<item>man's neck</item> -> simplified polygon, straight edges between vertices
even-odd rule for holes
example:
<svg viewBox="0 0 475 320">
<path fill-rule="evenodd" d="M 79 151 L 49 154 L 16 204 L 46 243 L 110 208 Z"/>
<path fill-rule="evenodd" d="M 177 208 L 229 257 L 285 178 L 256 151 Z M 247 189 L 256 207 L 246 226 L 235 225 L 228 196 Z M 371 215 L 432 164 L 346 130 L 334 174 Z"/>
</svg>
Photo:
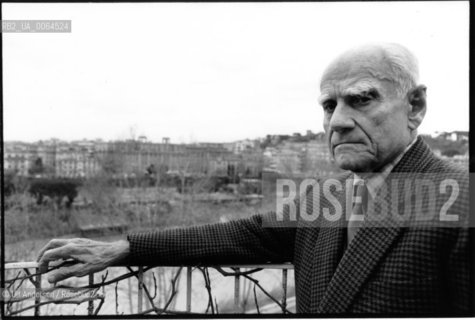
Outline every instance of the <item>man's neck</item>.
<svg viewBox="0 0 475 320">
<path fill-rule="evenodd" d="M 415 143 L 417 139 L 417 136 L 416 136 L 407 144 L 405 148 L 398 152 L 393 156 L 386 163 L 372 171 L 362 172 L 353 172 L 358 178 L 363 179 L 367 179 L 374 175 L 375 175 L 386 172 L 386 171 L 391 171 L 394 166 L 401 160 L 404 155 Z M 388 168 L 391 168 L 391 170 L 388 170 Z"/>
<path fill-rule="evenodd" d="M 354 173 L 354 183 L 357 183 L 358 180 L 364 180 L 368 188 L 370 195 L 374 197 L 376 195 L 379 188 L 393 169 L 399 162 L 403 157 L 406 152 L 416 143 L 417 136 L 413 141 L 409 143 L 403 151 L 399 153 L 389 162 L 383 166 L 378 170 L 374 172 L 362 173 Z"/>
</svg>

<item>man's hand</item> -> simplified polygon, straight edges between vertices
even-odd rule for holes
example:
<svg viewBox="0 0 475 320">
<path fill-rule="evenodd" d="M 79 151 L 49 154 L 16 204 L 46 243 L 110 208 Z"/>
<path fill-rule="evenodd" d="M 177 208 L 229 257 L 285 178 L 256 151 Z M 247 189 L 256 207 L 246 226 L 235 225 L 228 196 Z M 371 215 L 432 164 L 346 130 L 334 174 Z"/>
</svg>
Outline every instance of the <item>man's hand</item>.
<svg viewBox="0 0 475 320">
<path fill-rule="evenodd" d="M 112 242 L 103 242 L 80 238 L 73 239 L 53 239 L 47 245 L 41 249 L 37 259 L 39 266 L 40 272 L 46 272 L 48 269 L 48 263 L 52 261 L 61 260 L 71 260 L 73 264 L 66 267 L 61 267 L 48 276 L 48 280 L 51 284 L 68 278 L 74 276 L 80 277 L 92 273 L 100 271 L 111 265 L 116 264 L 128 256 L 130 250 L 129 241 L 123 240 Z"/>
</svg>

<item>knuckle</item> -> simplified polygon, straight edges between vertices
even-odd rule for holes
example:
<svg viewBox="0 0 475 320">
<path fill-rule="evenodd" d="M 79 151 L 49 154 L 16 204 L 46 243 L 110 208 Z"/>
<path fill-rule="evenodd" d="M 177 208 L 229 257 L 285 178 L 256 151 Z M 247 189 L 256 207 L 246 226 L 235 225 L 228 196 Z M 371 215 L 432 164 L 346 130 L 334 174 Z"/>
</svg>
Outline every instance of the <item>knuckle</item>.
<svg viewBox="0 0 475 320">
<path fill-rule="evenodd" d="M 40 258 L 40 263 L 44 263 L 44 262 L 48 261 L 49 257 L 50 259 L 51 254 L 51 250 L 46 250 L 42 255 L 41 260 Z"/>
</svg>

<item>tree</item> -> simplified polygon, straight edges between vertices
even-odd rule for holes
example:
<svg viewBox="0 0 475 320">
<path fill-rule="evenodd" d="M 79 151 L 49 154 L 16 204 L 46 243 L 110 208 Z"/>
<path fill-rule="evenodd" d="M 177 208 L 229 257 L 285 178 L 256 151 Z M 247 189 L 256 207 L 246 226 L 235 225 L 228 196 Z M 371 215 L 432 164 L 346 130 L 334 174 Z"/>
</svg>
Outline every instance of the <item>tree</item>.
<svg viewBox="0 0 475 320">
<path fill-rule="evenodd" d="M 32 165 L 28 170 L 29 175 L 35 176 L 33 175 L 39 175 L 43 174 L 45 170 L 42 159 L 43 158 L 39 157 L 37 158 L 36 158 Z"/>
<path fill-rule="evenodd" d="M 154 164 L 150 164 L 146 169 L 146 173 L 148 180 L 149 185 L 154 186 L 157 184 L 157 170 Z"/>
<path fill-rule="evenodd" d="M 14 193 L 15 191 L 15 185 L 14 181 L 15 177 L 15 172 L 13 171 L 9 171 L 4 173 L 4 181 L 3 188 L 4 194 L 6 197 Z"/>
</svg>

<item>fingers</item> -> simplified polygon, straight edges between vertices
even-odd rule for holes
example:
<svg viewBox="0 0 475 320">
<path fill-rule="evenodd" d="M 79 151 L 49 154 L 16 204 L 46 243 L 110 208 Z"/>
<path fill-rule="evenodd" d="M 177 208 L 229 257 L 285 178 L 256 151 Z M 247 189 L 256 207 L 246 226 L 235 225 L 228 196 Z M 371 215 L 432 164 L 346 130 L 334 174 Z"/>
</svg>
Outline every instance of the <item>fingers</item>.
<svg viewBox="0 0 475 320">
<path fill-rule="evenodd" d="M 44 253 L 48 250 L 56 248 L 62 246 L 66 245 L 70 240 L 71 239 L 53 239 L 47 243 L 40 251 L 37 258 L 37 261 L 40 261 Z"/>
<path fill-rule="evenodd" d="M 69 245 L 65 245 L 54 249 L 47 250 L 42 256 L 38 263 L 40 271 L 41 272 L 46 272 L 48 267 L 49 262 L 61 259 L 65 260 L 71 258 L 73 258 L 74 251 L 74 246 Z"/>
<path fill-rule="evenodd" d="M 38 258 L 39 270 L 43 273 L 48 271 L 48 264 L 53 261 L 60 260 L 64 260 L 73 259 L 65 265 L 61 264 L 59 268 L 52 272 L 48 278 L 48 282 L 56 282 L 74 276 L 82 276 L 90 273 L 99 271 L 121 259 L 129 253 L 129 244 L 126 240 L 113 243 L 94 241 L 87 239 L 75 238 L 77 239 L 55 239 L 50 241 L 40 252 Z"/>
<path fill-rule="evenodd" d="M 41 272 L 46 272 L 48 269 L 48 262 L 60 259 L 65 259 L 70 258 L 72 254 L 75 246 L 83 245 L 92 242 L 88 239 L 75 238 L 73 239 L 54 239 L 49 242 L 41 249 L 37 259 L 40 271 Z M 68 248 L 64 250 L 52 251 L 56 249 L 65 248 L 66 247 Z M 43 256 L 50 251 L 51 251 L 46 258 Z"/>
<path fill-rule="evenodd" d="M 50 283 L 53 283 L 61 281 L 74 276 L 79 277 L 83 276 L 89 273 L 89 268 L 87 264 L 81 263 L 77 263 L 69 267 L 63 267 L 52 272 L 47 278 Z"/>
</svg>

